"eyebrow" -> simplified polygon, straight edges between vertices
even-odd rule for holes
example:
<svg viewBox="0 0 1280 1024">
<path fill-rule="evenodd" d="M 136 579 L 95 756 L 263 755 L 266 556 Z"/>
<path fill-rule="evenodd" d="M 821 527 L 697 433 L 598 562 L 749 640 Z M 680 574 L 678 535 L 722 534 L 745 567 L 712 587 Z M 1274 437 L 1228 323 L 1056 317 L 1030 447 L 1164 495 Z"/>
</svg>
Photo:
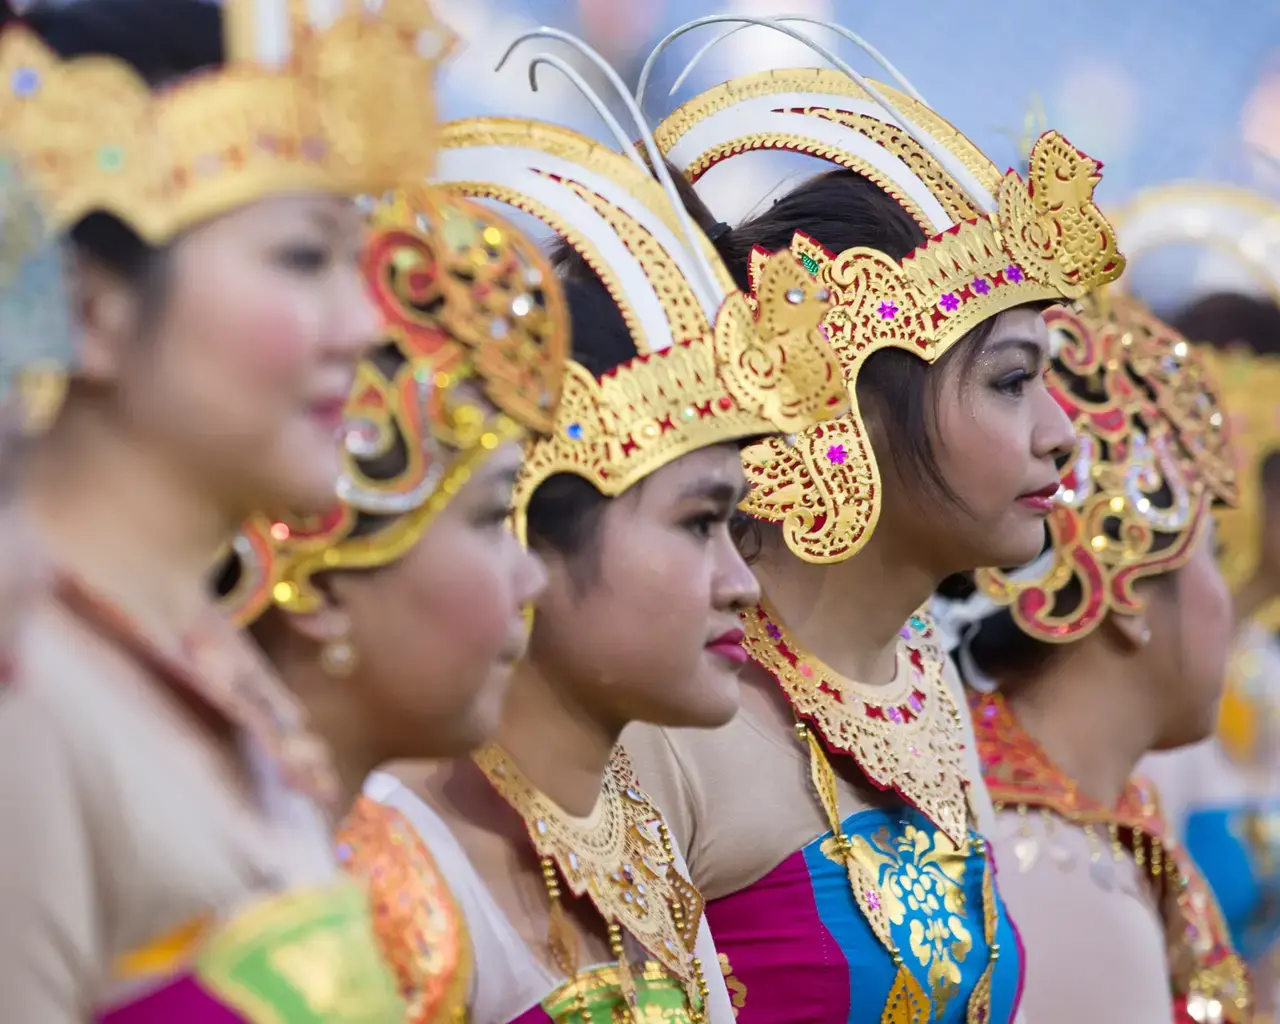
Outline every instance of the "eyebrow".
<svg viewBox="0 0 1280 1024">
<path fill-rule="evenodd" d="M 712 481 L 700 480 L 692 483 L 677 496 L 679 501 L 705 499 L 730 507 L 736 507 L 747 495 L 749 488 L 745 481 L 740 484 L 733 484 L 726 481 Z"/>
<path fill-rule="evenodd" d="M 986 346 L 986 353 L 993 354 L 1008 349 L 1015 348 L 1023 350 L 1038 360 L 1048 359 L 1049 355 L 1047 346 L 1043 345 L 1028 337 L 1014 335 L 988 342 Z"/>
</svg>

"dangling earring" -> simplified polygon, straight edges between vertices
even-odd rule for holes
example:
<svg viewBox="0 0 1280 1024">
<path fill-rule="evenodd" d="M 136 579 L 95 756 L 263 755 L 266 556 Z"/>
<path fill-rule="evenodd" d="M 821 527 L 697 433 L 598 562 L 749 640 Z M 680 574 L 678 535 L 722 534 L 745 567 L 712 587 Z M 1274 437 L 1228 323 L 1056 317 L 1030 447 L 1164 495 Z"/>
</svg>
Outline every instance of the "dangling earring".
<svg viewBox="0 0 1280 1024">
<path fill-rule="evenodd" d="M 1144 626 L 1139 636 L 1140 644 L 1145 647 L 1151 641 L 1151 631 L 1149 627 Z"/>
<path fill-rule="evenodd" d="M 335 677 L 346 677 L 352 674 L 356 666 L 357 658 L 355 648 L 345 637 L 325 642 L 321 651 L 320 660 L 322 669 L 328 674 Z"/>
</svg>

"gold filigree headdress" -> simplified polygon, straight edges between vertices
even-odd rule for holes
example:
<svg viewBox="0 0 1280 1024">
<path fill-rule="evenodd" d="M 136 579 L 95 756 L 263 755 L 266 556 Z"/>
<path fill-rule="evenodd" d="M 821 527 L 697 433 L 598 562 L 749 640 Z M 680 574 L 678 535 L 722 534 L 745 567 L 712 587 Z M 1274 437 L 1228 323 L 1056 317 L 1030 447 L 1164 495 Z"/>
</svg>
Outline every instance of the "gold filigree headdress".
<svg viewBox="0 0 1280 1024">
<path fill-rule="evenodd" d="M 826 304 L 820 288 L 794 259 L 782 260 L 761 283 L 761 301 L 772 312 L 758 321 L 705 237 L 693 227 L 651 140 L 647 163 L 598 101 L 588 94 L 617 134 L 622 153 L 560 126 L 514 119 L 480 118 L 447 125 L 442 129 L 438 176 L 443 187 L 461 194 L 502 202 L 540 219 L 584 258 L 616 303 L 636 347 L 637 357 L 598 377 L 571 360 L 554 429 L 530 442 L 515 501 L 517 532 L 523 536 L 527 503 L 541 482 L 558 473 L 578 475 L 613 497 L 675 458 L 712 444 L 798 430 L 843 412 L 845 395 L 837 363 L 817 327 Z M 578 42 L 567 35 L 543 29 L 540 34 Z M 542 55 L 534 61 L 564 66 L 556 58 Z"/>
<path fill-rule="evenodd" d="M 1133 299 L 1103 295 L 1083 299 L 1075 311 L 1057 307 L 1046 314 L 1056 347 L 1048 377 L 1050 389 L 1075 426 L 1078 444 L 1049 519 L 1050 554 L 1033 572 L 1012 574 L 986 568 L 975 575 L 979 591 L 1010 609 L 1016 622 L 1027 634 L 1049 642 L 1071 642 L 1089 634 L 1110 612 L 1135 613 L 1143 606 L 1133 584 L 1142 577 L 1171 571 L 1189 560 L 1211 505 L 1238 500 L 1236 466 L 1229 423 L 1202 353 Z"/>
<path fill-rule="evenodd" d="M 19 427 L 24 433 L 39 434 L 54 421 L 65 393 L 68 374 L 78 361 L 78 329 L 73 320 L 66 280 L 64 254 L 39 197 L 34 193 L 15 159 L 0 155 L 0 404 L 19 403 Z"/>
<path fill-rule="evenodd" d="M 1186 184 L 1150 189 L 1115 218 L 1117 229 L 1135 264 L 1150 251 L 1169 246 L 1192 246 L 1228 256 L 1241 270 L 1243 286 L 1263 293 L 1280 306 L 1280 204 L 1243 189 L 1202 184 Z M 1236 349 L 1227 351 L 1209 350 L 1205 353 L 1214 369 L 1233 424 L 1234 443 L 1239 459 L 1239 504 L 1217 511 L 1222 570 L 1234 591 L 1249 581 L 1258 569 L 1265 512 L 1261 473 L 1263 464 L 1280 449 L 1280 357 Z M 1280 602 L 1274 602 L 1258 614 L 1257 619 L 1273 627 L 1280 625 Z"/>
<path fill-rule="evenodd" d="M 226 606 L 245 624 L 272 603 L 303 614 L 319 606 L 313 578 L 321 572 L 386 565 L 404 555 L 483 461 L 501 443 L 552 429 L 568 351 L 568 314 L 555 275 L 537 244 L 493 211 L 465 200 L 421 188 L 393 194 L 374 207 L 364 269 L 384 322 L 386 342 L 361 364 L 346 409 L 348 424 L 337 503 L 327 513 L 302 520 L 253 518 L 235 539 L 233 564 L 225 569 Z"/>
<path fill-rule="evenodd" d="M 155 91 L 123 59 L 94 55 L 63 60 L 23 23 L 10 24 L 0 35 L 0 133 L 47 202 L 54 226 L 62 231 L 92 212 L 112 213 L 150 244 L 162 244 L 198 222 L 272 194 L 314 190 L 342 195 L 379 194 L 400 183 L 418 181 L 431 171 L 435 140 L 433 92 L 435 69 L 452 41 L 421 0 L 223 0 L 226 64 Z"/>
<path fill-rule="evenodd" d="M 1054 132 L 1046 132 L 1033 146 L 1028 175 L 999 171 L 977 148 L 912 93 L 871 82 L 806 37 L 773 20 L 715 16 L 701 19 L 670 35 L 653 54 L 686 29 L 718 21 L 761 23 L 806 42 L 842 70 L 797 69 L 748 75 L 719 85 L 683 105 L 661 124 L 655 134 L 664 154 L 695 181 L 717 164 L 747 151 L 782 150 L 814 156 L 864 175 L 893 197 L 918 223 L 929 240 L 899 262 L 867 247 L 832 254 L 818 241 L 798 233 L 788 254 L 755 253 L 751 261 L 752 279 L 761 279 L 771 259 L 798 257 L 831 302 L 822 325 L 841 360 L 852 411 L 791 438 L 771 438 L 749 449 L 744 460 L 754 488 L 742 507 L 754 516 L 782 524 L 788 544 L 797 555 L 812 562 L 837 562 L 852 556 L 870 536 L 880 513 L 879 473 L 856 402 L 856 376 L 872 351 L 898 347 L 932 363 L 976 325 L 1005 310 L 1029 303 L 1075 299 L 1119 276 L 1124 266 L 1111 228 L 1092 201 L 1101 166 Z"/>
</svg>

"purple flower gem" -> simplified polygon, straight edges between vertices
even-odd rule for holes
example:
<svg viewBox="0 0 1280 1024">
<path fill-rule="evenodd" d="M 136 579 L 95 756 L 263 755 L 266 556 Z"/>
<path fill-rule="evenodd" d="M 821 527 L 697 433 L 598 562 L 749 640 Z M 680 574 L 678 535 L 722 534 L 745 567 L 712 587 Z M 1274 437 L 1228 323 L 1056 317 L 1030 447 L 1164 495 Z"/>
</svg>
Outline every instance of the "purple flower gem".
<svg viewBox="0 0 1280 1024">
<path fill-rule="evenodd" d="M 952 312 L 958 308 L 959 304 L 959 298 L 953 293 L 948 293 L 943 295 L 939 303 L 942 309 L 947 312 Z"/>
<path fill-rule="evenodd" d="M 912 636 L 911 630 L 905 626 L 900 630 L 900 635 L 903 639 L 910 640 Z"/>
<path fill-rule="evenodd" d="M 889 720 L 896 724 L 901 724 L 903 721 L 903 716 L 900 710 L 897 706 L 890 706 L 887 711 L 887 716 Z"/>
<path fill-rule="evenodd" d="M 908 703 L 913 712 L 919 713 L 923 707 L 923 702 L 918 693 L 912 693 L 908 699 Z"/>
<path fill-rule="evenodd" d="M 989 293 L 990 289 L 990 285 L 985 278 L 975 278 L 972 283 L 972 287 L 975 292 L 980 295 L 985 295 Z"/>
<path fill-rule="evenodd" d="M 890 320 L 897 316 L 898 311 L 898 307 L 893 303 L 889 301 L 883 301 L 878 308 L 879 316 L 885 320 Z"/>
<path fill-rule="evenodd" d="M 868 907 L 873 910 L 879 910 L 881 905 L 880 897 L 875 890 L 867 889 L 864 894 Z"/>
<path fill-rule="evenodd" d="M 777 625 L 771 622 L 765 627 L 768 634 L 772 639 L 777 640 L 781 639 L 781 631 Z"/>
<path fill-rule="evenodd" d="M 1008 282 L 1014 284 L 1020 283 L 1024 278 L 1024 274 L 1020 267 L 1016 265 L 1011 265 L 1006 268 L 1005 275 Z"/>
<path fill-rule="evenodd" d="M 830 462 L 837 465 L 843 465 L 847 457 L 847 452 L 844 446 L 840 444 L 829 446 L 827 453 L 827 457 Z"/>
<path fill-rule="evenodd" d="M 40 74 L 32 67 L 20 67 L 13 72 L 11 80 L 11 87 L 14 95 L 21 99 L 31 98 L 38 90 L 40 85 Z"/>
</svg>

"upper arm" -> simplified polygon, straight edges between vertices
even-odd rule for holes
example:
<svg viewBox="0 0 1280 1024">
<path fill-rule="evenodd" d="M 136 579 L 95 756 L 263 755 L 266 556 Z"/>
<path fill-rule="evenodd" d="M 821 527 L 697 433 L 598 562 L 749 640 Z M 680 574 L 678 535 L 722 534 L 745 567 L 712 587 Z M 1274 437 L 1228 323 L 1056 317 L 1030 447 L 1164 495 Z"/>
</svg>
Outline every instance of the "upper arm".
<svg viewBox="0 0 1280 1024">
<path fill-rule="evenodd" d="M 7 1018 L 27 1024 L 68 1024 L 85 1020 L 100 967 L 98 900 L 88 825 L 76 773 L 76 752 L 53 712 L 32 693 L 21 690 L 0 695 L 0 803 L 4 816 L 4 840 L 0 844 L 0 986 Z"/>
</svg>

